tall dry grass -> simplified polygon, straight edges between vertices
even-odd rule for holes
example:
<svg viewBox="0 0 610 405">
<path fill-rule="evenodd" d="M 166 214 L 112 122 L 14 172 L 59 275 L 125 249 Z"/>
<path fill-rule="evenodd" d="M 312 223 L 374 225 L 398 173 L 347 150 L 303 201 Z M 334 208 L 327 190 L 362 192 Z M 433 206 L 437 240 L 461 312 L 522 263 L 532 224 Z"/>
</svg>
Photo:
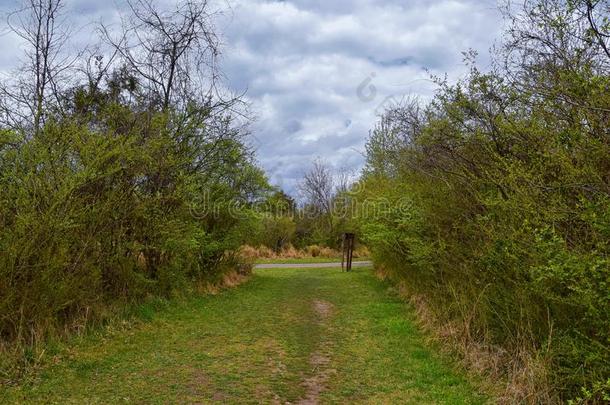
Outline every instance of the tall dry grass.
<svg viewBox="0 0 610 405">
<path fill-rule="evenodd" d="M 526 404 L 530 405 L 562 403 L 556 392 L 552 388 L 549 372 L 551 365 L 550 354 L 536 347 L 534 339 L 529 339 L 525 336 L 516 344 L 509 348 L 489 343 L 484 332 L 473 333 L 472 318 L 467 316 L 459 320 L 454 319 L 450 320 L 438 313 L 425 295 L 416 293 L 404 280 L 395 283 L 397 294 L 414 308 L 418 326 L 428 333 L 429 342 L 448 355 L 457 359 L 461 366 L 471 375 L 478 386 L 493 398 L 493 403 L 504 405 L 515 404 Z M 390 278 L 381 266 L 375 269 L 378 277 L 383 280 Z"/>
<path fill-rule="evenodd" d="M 341 251 L 323 246 L 315 245 L 307 246 L 301 249 L 296 248 L 291 244 L 289 244 L 278 252 L 263 245 L 256 247 L 248 245 L 243 245 L 240 249 L 240 255 L 245 258 L 250 260 L 267 259 L 296 259 L 319 258 L 337 259 L 342 257 Z M 370 252 L 366 246 L 359 246 L 354 251 L 353 257 L 359 259 L 370 257 Z"/>
</svg>

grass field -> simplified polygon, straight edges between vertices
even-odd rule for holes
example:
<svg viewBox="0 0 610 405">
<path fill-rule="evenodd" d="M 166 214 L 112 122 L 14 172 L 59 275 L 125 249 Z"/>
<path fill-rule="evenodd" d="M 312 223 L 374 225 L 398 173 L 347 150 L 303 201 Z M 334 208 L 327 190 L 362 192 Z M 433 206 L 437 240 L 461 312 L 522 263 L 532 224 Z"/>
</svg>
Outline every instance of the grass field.
<svg viewBox="0 0 610 405">
<path fill-rule="evenodd" d="M 148 320 L 132 328 L 103 336 L 89 336 L 63 349 L 56 364 L 46 366 L 34 381 L 4 390 L 2 403 L 41 403 L 74 404 L 141 403 L 154 404 L 177 403 L 280 403 L 463 404 L 486 403 L 485 399 L 448 360 L 440 357 L 427 345 L 415 326 L 410 311 L 391 291 L 387 285 L 377 280 L 368 269 L 359 268 L 348 274 L 336 269 L 258 269 L 251 280 L 240 287 L 215 295 L 187 299 L 148 313 Z"/>
</svg>

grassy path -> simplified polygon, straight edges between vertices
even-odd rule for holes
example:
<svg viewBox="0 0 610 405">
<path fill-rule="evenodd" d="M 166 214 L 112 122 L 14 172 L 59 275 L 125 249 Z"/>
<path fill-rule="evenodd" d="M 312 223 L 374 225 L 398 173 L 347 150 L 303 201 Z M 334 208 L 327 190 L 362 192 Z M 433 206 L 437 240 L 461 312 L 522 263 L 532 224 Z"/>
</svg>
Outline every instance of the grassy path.
<svg viewBox="0 0 610 405">
<path fill-rule="evenodd" d="M 213 296 L 194 298 L 154 313 L 151 320 L 130 330 L 119 332 L 105 338 L 90 338 L 72 347 L 61 362 L 46 369 L 37 381 L 29 385 L 12 388 L 6 394 L 5 403 L 147 403 L 275 403 L 312 404 L 316 403 L 427 404 L 473 404 L 485 402 L 460 374 L 426 347 L 405 306 L 388 292 L 387 286 L 375 279 L 367 269 L 357 268 L 353 273 L 342 273 L 336 269 L 271 269 L 257 270 L 252 280 L 238 288 Z"/>
</svg>

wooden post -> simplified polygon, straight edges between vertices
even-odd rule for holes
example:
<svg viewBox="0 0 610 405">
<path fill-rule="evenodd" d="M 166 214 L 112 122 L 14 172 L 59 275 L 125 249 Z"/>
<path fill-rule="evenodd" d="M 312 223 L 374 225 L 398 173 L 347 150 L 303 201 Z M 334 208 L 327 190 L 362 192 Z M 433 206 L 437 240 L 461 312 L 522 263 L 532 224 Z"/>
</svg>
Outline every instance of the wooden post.
<svg viewBox="0 0 610 405">
<path fill-rule="evenodd" d="M 346 236 L 347 235 L 343 234 L 342 241 L 341 249 L 342 253 L 342 257 L 341 268 L 343 272 L 345 269 L 345 265 L 344 267 L 345 261 L 345 252 L 346 240 Z"/>
<path fill-rule="evenodd" d="M 351 233 L 346 233 L 343 235 L 342 248 L 342 270 L 348 271 L 348 272 L 352 270 L 353 252 L 354 246 L 355 234 Z"/>
<path fill-rule="evenodd" d="M 354 244 L 355 235 L 353 234 L 349 234 L 349 239 L 350 245 L 348 251 L 349 259 L 349 263 L 347 267 L 348 271 L 351 271 L 352 267 L 353 256 Z"/>
</svg>

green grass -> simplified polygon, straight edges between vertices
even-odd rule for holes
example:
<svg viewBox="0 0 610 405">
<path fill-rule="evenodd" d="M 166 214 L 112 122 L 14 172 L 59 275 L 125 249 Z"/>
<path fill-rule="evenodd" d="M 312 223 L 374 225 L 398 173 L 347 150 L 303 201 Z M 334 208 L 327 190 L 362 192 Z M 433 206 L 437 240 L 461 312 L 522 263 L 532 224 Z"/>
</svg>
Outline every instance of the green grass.
<svg viewBox="0 0 610 405">
<path fill-rule="evenodd" d="M 349 274 L 336 269 L 268 269 L 256 271 L 251 281 L 237 288 L 212 296 L 197 297 L 168 305 L 147 315 L 149 320 L 130 329 L 103 336 L 89 336 L 63 350 L 56 364 L 44 367 L 37 379 L 20 386 L 5 388 L 5 398 L 0 403 L 104 404 L 109 403 L 207 403 L 214 400 L 229 403 L 292 403 L 307 396 L 304 380 L 324 373 L 326 379 L 319 397 L 320 403 L 349 403 L 478 404 L 486 401 L 450 362 L 438 356 L 426 344 L 414 324 L 410 310 L 366 269 L 357 268 Z M 311 355 L 322 351 L 329 361 L 322 365 L 312 366 Z M 315 302 L 329 303 L 330 315 L 323 317 L 316 309 Z"/>
<path fill-rule="evenodd" d="M 319 263 L 341 263 L 341 258 L 334 258 L 312 257 L 308 258 L 287 258 L 265 259 L 258 259 L 254 262 L 257 264 L 296 264 Z M 369 261 L 371 258 L 354 258 L 353 261 Z"/>
</svg>

